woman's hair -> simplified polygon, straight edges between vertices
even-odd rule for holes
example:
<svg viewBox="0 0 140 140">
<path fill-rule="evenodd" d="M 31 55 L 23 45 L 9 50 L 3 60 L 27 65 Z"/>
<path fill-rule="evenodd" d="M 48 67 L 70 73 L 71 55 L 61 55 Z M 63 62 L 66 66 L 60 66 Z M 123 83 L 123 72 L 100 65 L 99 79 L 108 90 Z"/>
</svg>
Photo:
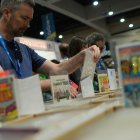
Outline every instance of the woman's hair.
<svg viewBox="0 0 140 140">
<path fill-rule="evenodd" d="M 59 48 L 62 59 L 68 58 L 68 44 L 66 43 L 61 43 L 59 46 Z"/>
<path fill-rule="evenodd" d="M 81 37 L 74 36 L 74 38 L 73 36 L 69 44 L 68 53 L 69 57 L 71 57 L 75 55 L 80 52 L 84 47 L 85 49 L 86 43 L 85 39 L 84 39 Z"/>
</svg>

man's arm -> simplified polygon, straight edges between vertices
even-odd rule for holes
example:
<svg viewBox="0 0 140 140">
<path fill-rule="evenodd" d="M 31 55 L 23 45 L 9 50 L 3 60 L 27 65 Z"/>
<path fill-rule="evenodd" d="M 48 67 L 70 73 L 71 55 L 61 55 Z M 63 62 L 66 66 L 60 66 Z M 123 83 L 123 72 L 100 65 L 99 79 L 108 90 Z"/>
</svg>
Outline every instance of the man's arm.
<svg viewBox="0 0 140 140">
<path fill-rule="evenodd" d="M 72 73 L 73 72 L 83 64 L 85 56 L 85 54 L 87 50 L 88 49 L 81 51 L 81 52 L 73 57 L 67 61 L 63 63 L 57 64 L 52 63 L 52 62 L 47 60 L 47 62 L 46 60 L 38 70 L 37 72 L 39 73 L 43 73 L 48 75 L 49 74 L 61 74 L 64 70 L 64 72 L 68 72 L 68 74 Z M 94 45 L 89 48 L 87 48 L 93 52 L 93 53 L 94 58 L 92 59 L 96 62 L 99 58 L 100 54 L 100 51 L 98 47 Z M 43 91 L 50 90 L 50 80 L 42 80 L 41 83 L 41 87 Z"/>
<path fill-rule="evenodd" d="M 71 58 L 67 61 L 63 63 L 57 64 L 55 64 L 49 61 L 48 60 L 44 62 L 40 68 L 39 68 L 37 72 L 39 73 L 50 74 L 59 74 L 63 72 L 67 72 L 69 74 L 73 72 L 80 67 L 83 63 L 84 62 L 85 54 L 87 50 L 87 49 L 84 50 L 82 51 L 73 57 Z M 96 61 L 99 59 L 100 53 L 99 48 L 95 45 L 94 45 L 88 48 L 88 50 L 89 50 L 93 52 L 93 56 L 94 56 L 93 60 Z"/>
</svg>

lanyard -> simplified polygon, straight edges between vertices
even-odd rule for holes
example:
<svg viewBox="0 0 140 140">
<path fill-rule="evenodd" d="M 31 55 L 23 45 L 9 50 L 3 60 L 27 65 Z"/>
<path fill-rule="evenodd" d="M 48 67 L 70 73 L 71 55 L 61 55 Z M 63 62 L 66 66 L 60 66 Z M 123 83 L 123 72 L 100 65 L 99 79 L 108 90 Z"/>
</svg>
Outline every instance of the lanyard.
<svg viewBox="0 0 140 140">
<path fill-rule="evenodd" d="M 16 72 L 16 73 L 20 79 L 22 76 L 21 69 L 21 65 L 19 61 L 20 60 L 17 60 L 17 64 L 18 68 L 17 69 L 12 58 L 8 50 L 5 42 L 1 34 L 0 35 L 0 42 L 3 48 L 7 54 Z"/>
</svg>

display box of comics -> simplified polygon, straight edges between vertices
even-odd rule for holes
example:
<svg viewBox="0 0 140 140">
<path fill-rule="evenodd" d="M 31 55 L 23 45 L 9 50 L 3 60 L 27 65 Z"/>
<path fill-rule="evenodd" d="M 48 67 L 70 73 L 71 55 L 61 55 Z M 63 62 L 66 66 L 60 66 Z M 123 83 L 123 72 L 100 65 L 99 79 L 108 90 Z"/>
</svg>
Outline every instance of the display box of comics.
<svg viewBox="0 0 140 140">
<path fill-rule="evenodd" d="M 120 80 L 124 94 L 125 100 L 125 105 L 128 107 L 139 107 L 140 105 L 140 42 L 135 42 L 137 43 L 132 43 L 119 46 L 117 46 L 117 57 L 119 69 L 120 79 L 122 80 Z"/>
</svg>

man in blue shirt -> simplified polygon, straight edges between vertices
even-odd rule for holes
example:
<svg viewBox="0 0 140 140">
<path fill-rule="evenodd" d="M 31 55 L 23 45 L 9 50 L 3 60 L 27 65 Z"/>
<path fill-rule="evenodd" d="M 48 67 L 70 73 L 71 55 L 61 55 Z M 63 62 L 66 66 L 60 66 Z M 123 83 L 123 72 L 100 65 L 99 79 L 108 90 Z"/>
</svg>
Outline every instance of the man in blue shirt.
<svg viewBox="0 0 140 140">
<path fill-rule="evenodd" d="M 18 78 L 24 78 L 32 75 L 32 71 L 39 73 L 47 74 L 52 73 L 56 74 L 62 72 L 62 71 L 66 71 L 69 73 L 71 73 L 81 66 L 84 60 L 86 50 L 81 51 L 81 52 L 69 60 L 63 63 L 59 64 L 55 64 L 43 58 L 37 54 L 30 48 L 25 45 L 22 44 L 15 41 L 14 42 L 14 37 L 18 36 L 22 36 L 26 29 L 30 27 L 30 23 L 33 18 L 33 14 L 34 12 L 33 8 L 35 4 L 34 0 L 1 0 L 1 4 L 0 31 L 0 66 L 1 66 L 3 70 L 10 70 L 12 69 Z M 94 54 L 94 60 L 97 61 L 99 57 L 100 53 L 100 51 L 96 45 L 91 46 L 87 49 L 90 49 Z M 50 88 L 50 80 L 42 80 L 41 83 L 42 90 L 49 90 Z"/>
<path fill-rule="evenodd" d="M 46 59 L 39 56 L 33 49 L 29 48 L 25 45 L 17 42 L 13 40 L 12 41 L 8 41 L 4 40 L 5 44 L 7 47 L 7 49 L 11 56 L 13 63 L 11 63 L 11 61 L 4 48 L 3 50 L 3 47 L 0 47 L 0 58 L 3 58 L 1 59 L 0 60 L 0 64 L 4 70 L 10 70 L 19 78 L 25 78 L 32 75 L 33 71 L 36 72 L 37 72 L 37 70 L 46 60 Z M 19 71 L 21 72 L 21 77 L 18 73 L 18 65 L 17 61 L 19 58 L 20 63 L 20 67 Z"/>
</svg>

